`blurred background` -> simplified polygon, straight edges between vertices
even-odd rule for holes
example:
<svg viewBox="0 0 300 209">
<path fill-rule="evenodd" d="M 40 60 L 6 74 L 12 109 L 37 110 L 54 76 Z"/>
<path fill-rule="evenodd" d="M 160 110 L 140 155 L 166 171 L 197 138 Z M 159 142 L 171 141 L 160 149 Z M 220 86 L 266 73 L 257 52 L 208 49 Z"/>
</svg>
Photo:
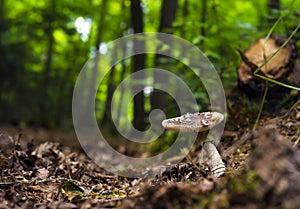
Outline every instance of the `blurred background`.
<svg viewBox="0 0 300 209">
<path fill-rule="evenodd" d="M 246 50 L 256 40 L 266 35 L 278 19 L 282 18 L 272 33 L 276 35 L 287 36 L 299 24 L 300 6 L 300 1 L 292 0 L 234 0 L 228 1 L 216 0 L 88 0 L 0 0 L 0 123 L 8 124 L 43 127 L 49 129 L 72 130 L 72 97 L 74 85 L 78 75 L 86 62 L 100 50 L 104 50 L 107 43 L 125 35 L 143 32 L 162 32 L 176 35 L 189 41 L 201 49 L 214 65 L 222 80 L 226 93 L 236 86 L 236 71 L 241 61 L 236 49 Z M 106 127 L 107 132 L 114 132 L 110 112 L 110 105 L 113 93 L 118 84 L 128 75 L 143 68 L 158 67 L 165 69 L 170 69 L 187 83 L 196 96 L 200 110 L 209 110 L 209 101 L 205 90 L 199 79 L 195 79 L 193 72 L 180 63 L 167 57 L 148 55 L 140 55 L 122 61 L 113 68 L 99 87 L 96 102 L 96 116 L 101 127 Z M 159 91 L 155 90 L 148 84 L 141 93 L 136 96 L 129 107 L 128 114 L 134 125 L 141 130 L 145 130 L 149 124 L 147 117 L 151 110 L 158 108 L 175 115 L 177 110 L 176 105 L 172 98 Z M 122 123 L 123 118 L 118 118 L 118 123 Z"/>
</svg>

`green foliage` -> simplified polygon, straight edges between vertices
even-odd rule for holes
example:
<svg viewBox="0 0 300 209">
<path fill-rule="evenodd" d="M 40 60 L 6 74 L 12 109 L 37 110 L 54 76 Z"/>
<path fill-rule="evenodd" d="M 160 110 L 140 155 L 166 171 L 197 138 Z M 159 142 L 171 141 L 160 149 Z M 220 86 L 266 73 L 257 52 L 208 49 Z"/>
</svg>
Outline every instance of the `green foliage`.
<svg viewBox="0 0 300 209">
<path fill-rule="evenodd" d="M 0 105 L 1 109 L 0 116 L 2 122 L 22 122 L 45 125 L 49 127 L 71 127 L 71 103 L 73 87 L 79 73 L 84 64 L 95 52 L 100 43 L 106 43 L 124 35 L 132 33 L 130 18 L 130 0 L 114 0 L 110 1 L 98 0 L 83 1 L 65 0 L 58 1 L 52 0 L 47 1 L 27 0 L 5 0 L 0 2 Z M 206 1 L 190 0 L 178 0 L 178 7 L 173 27 L 168 29 L 167 31 L 186 39 L 198 46 L 212 62 L 220 75 L 226 89 L 229 89 L 235 85 L 236 77 L 236 70 L 240 62 L 239 57 L 236 52 L 236 48 L 245 49 L 256 39 L 267 34 L 271 27 L 268 21 L 284 16 L 274 33 L 280 35 L 290 34 L 299 21 L 300 0 L 281 0 L 281 10 L 268 11 L 267 0 L 240 0 L 232 1 L 210 0 Z M 199 80 L 195 78 L 193 72 L 181 63 L 168 60 L 162 65 L 170 69 L 184 80 L 195 94 L 201 109 L 209 109 L 209 101 L 205 89 Z M 99 93 L 97 97 L 96 115 L 99 120 L 103 117 L 104 105 L 107 98 L 107 86 L 111 81 L 116 85 L 127 75 L 131 73 L 132 61 L 128 60 L 118 64 L 112 81 L 108 76 L 99 87 Z M 160 23 L 162 1 L 156 0 L 142 0 L 144 31 L 158 31 Z M 91 22 L 91 29 L 85 36 L 74 26 L 79 17 Z M 155 56 L 148 54 L 146 62 L 147 67 L 160 67 L 155 65 Z M 149 97 L 144 105 L 147 111 L 151 110 Z M 131 120 L 133 116 L 133 105 L 130 105 L 129 113 Z M 168 108 L 174 107 L 171 99 Z M 120 123 L 125 123 L 126 119 L 120 118 Z M 178 110 L 173 110 L 173 115 Z M 122 98 L 121 94 L 116 96 Z M 126 99 L 129 95 L 124 95 Z"/>
</svg>

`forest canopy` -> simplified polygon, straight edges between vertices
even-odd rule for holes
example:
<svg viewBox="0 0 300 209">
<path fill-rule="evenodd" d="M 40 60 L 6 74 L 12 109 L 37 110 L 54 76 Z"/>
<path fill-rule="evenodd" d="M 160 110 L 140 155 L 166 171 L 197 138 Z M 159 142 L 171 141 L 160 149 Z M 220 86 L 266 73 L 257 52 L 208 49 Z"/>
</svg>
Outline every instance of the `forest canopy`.
<svg viewBox="0 0 300 209">
<path fill-rule="evenodd" d="M 96 52 L 103 50 L 108 43 L 118 38 L 135 33 L 148 32 L 161 32 L 173 34 L 189 41 L 201 49 L 214 65 L 221 78 L 226 91 L 236 85 L 236 72 L 241 60 L 236 49 L 246 50 L 253 41 L 266 36 L 276 21 L 280 20 L 271 35 L 288 36 L 299 23 L 300 0 L 238 0 L 232 1 L 210 0 L 109 0 L 91 0 L 85 1 L 63 0 L 58 1 L 54 0 L 43 1 L 39 0 L 1 0 L 0 5 L 0 86 L 0 114 L 1 122 L 25 123 L 32 125 L 40 124 L 47 127 L 69 129 L 72 125 L 72 98 L 74 86 L 79 73 L 87 61 L 94 56 Z M 99 122 L 109 124 L 111 119 L 110 111 L 110 104 L 115 87 L 128 75 L 141 68 L 159 67 L 169 69 L 187 82 L 195 95 L 201 110 L 209 109 L 209 102 L 204 88 L 194 76 L 190 70 L 185 69 L 181 63 L 168 58 L 151 55 L 140 55 L 128 59 L 115 66 L 100 86 L 96 99 L 96 116 Z M 146 93 L 137 95 L 128 111 L 129 116 L 139 129 L 144 129 L 148 123 L 146 119 L 151 109 L 160 108 L 164 109 L 167 101 L 169 110 L 174 112 L 172 100 L 159 92 L 152 91 L 151 85 L 146 87 Z M 296 44 L 299 48 L 299 34 L 295 38 Z"/>
</svg>

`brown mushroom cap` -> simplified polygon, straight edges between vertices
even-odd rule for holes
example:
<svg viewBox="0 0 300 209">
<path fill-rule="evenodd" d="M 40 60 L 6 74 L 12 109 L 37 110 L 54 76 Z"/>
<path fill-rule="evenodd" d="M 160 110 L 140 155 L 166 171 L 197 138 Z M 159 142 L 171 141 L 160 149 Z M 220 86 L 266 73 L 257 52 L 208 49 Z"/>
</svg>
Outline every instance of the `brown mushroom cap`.
<svg viewBox="0 0 300 209">
<path fill-rule="evenodd" d="M 165 129 L 183 132 L 200 132 L 208 130 L 222 122 L 224 118 L 223 114 L 216 112 L 203 112 L 199 113 L 188 113 L 176 118 L 166 119 L 162 121 L 162 125 Z"/>
</svg>

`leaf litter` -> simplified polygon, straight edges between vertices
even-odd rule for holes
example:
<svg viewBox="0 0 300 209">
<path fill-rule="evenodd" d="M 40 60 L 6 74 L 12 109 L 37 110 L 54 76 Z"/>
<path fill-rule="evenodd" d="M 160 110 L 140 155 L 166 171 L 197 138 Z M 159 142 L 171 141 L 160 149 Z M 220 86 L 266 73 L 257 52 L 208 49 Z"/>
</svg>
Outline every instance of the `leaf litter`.
<svg viewBox="0 0 300 209">
<path fill-rule="evenodd" d="M 155 176 L 138 179 L 122 177 L 109 173 L 96 165 L 82 152 L 54 141 L 43 142 L 30 140 L 19 134 L 12 136 L 8 133 L 0 129 L 0 208 L 130 208 L 229 208 L 300 208 L 300 171 L 299 136 L 299 116 L 291 115 L 276 122 L 266 118 L 260 131 L 251 132 L 249 126 L 242 126 L 236 121 L 237 130 L 230 122 L 231 127 L 226 127 L 222 140 L 218 147 L 226 164 L 227 170 L 224 176 L 216 178 L 210 175 L 209 167 L 204 163 L 200 164 L 194 160 L 198 158 L 200 150 L 194 148 L 182 162 L 168 167 Z"/>
</svg>

